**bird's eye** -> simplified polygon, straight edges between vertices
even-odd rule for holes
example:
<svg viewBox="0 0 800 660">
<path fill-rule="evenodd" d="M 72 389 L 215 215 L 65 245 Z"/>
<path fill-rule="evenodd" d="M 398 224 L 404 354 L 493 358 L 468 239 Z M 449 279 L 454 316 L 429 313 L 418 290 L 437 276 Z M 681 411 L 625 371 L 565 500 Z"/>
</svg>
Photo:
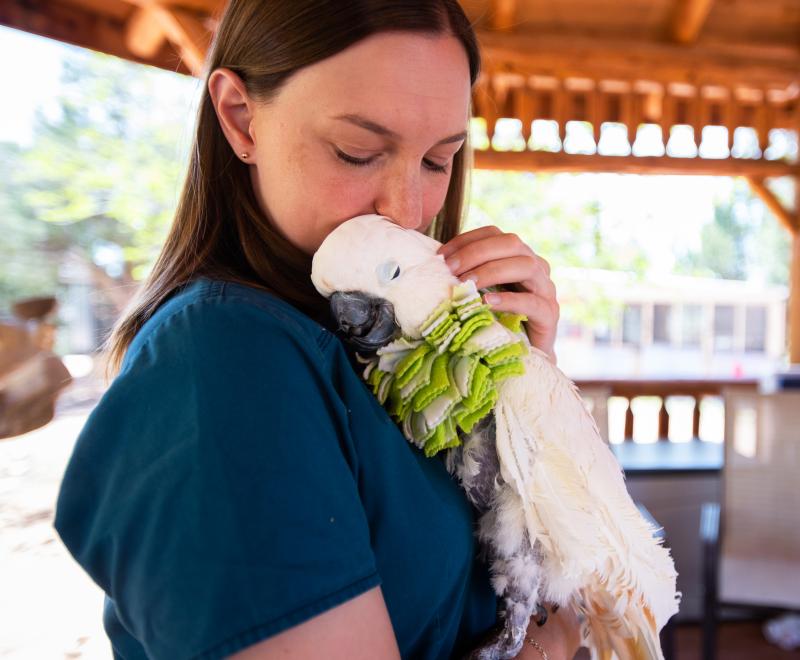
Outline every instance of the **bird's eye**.
<svg viewBox="0 0 800 660">
<path fill-rule="evenodd" d="M 398 264 L 394 261 L 388 261 L 379 265 L 377 269 L 377 274 L 380 281 L 384 283 L 387 283 L 392 280 L 396 279 L 400 276 L 401 270 Z"/>
</svg>

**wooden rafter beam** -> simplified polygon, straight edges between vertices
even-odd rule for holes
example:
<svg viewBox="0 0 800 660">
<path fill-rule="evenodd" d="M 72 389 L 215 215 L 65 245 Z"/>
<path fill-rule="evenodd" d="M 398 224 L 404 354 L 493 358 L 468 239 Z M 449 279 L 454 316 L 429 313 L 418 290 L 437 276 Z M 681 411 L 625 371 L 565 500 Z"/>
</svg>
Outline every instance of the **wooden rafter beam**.
<svg viewBox="0 0 800 660">
<path fill-rule="evenodd" d="M 572 154 L 562 152 L 474 150 L 474 163 L 476 168 L 480 169 L 540 172 L 598 172 L 641 174 L 676 175 L 752 176 L 758 178 L 793 175 L 798 175 L 798 166 L 776 161 L 740 159 L 709 159 L 697 158 L 614 156 Z"/>
<path fill-rule="evenodd" d="M 763 177 L 748 176 L 747 179 L 752 191 L 762 200 L 767 207 L 790 233 L 794 235 L 800 232 L 800 218 L 797 212 L 787 209 L 774 193 L 766 184 Z"/>
<path fill-rule="evenodd" d="M 696 41 L 703 26 L 713 3 L 713 0 L 676 0 L 670 26 L 670 36 L 673 41 L 683 44 L 689 44 Z"/>
<path fill-rule="evenodd" d="M 127 0 L 133 4 L 139 6 L 139 11 L 145 11 L 149 17 L 149 22 L 159 26 L 162 32 L 166 37 L 176 48 L 180 54 L 182 60 L 193 75 L 200 76 L 206 53 L 212 37 L 210 32 L 204 25 L 200 16 L 192 12 L 174 7 L 170 7 L 163 3 L 152 0 Z"/>
<path fill-rule="evenodd" d="M 662 83 L 711 84 L 727 87 L 775 88 L 784 89 L 800 81 L 800 48 L 735 44 L 683 45 L 635 40 L 607 39 L 560 34 L 518 31 L 503 33 L 479 29 L 478 34 L 487 68 L 508 68 L 527 75 L 550 75 L 560 78 L 568 77 L 635 81 L 642 80 Z"/>
<path fill-rule="evenodd" d="M 130 52 L 145 59 L 150 59 L 160 50 L 166 37 L 161 25 L 157 12 L 149 7 L 140 7 L 135 10 L 125 25 L 125 44 Z"/>
<path fill-rule="evenodd" d="M 183 73 L 188 73 L 187 69 L 172 50 L 164 46 L 150 58 L 144 58 L 129 50 L 126 44 L 126 24 L 110 17 L 103 16 L 78 6 L 59 2 L 55 0 L 3 0 L 0 4 L 0 24 L 81 47 L 88 48 L 143 64 L 148 64 L 172 71 Z"/>
<path fill-rule="evenodd" d="M 490 28 L 496 30 L 504 31 L 512 29 L 515 25 L 517 20 L 517 0 L 492 0 L 489 16 Z"/>
<path fill-rule="evenodd" d="M 165 9 L 161 14 L 162 24 L 170 40 L 179 48 L 182 57 L 193 74 L 198 77 L 201 73 L 202 68 L 212 35 L 203 25 L 200 19 L 186 11 Z"/>
</svg>

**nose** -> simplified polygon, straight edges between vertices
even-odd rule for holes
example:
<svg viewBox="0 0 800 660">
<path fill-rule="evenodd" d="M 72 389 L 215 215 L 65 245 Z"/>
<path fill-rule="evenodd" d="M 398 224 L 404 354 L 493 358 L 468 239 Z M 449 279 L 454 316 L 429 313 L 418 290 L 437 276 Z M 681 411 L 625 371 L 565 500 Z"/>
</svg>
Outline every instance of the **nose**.
<svg viewBox="0 0 800 660">
<path fill-rule="evenodd" d="M 423 220 L 422 215 L 423 202 L 419 166 L 413 171 L 394 172 L 383 181 L 375 202 L 375 209 L 377 213 L 392 219 L 395 223 L 406 229 L 418 229 L 422 224 Z"/>
</svg>

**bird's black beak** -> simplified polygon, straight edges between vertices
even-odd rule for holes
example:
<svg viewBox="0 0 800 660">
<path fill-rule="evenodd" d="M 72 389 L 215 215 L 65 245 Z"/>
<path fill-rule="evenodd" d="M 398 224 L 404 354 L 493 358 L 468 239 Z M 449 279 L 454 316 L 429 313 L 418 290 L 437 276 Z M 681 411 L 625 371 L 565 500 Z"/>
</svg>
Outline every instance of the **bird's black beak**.
<svg viewBox="0 0 800 660">
<path fill-rule="evenodd" d="M 387 300 L 356 291 L 352 292 L 334 292 L 330 298 L 331 310 L 340 332 L 361 352 L 374 352 L 391 341 L 400 332 L 395 320 L 393 306 Z"/>
</svg>

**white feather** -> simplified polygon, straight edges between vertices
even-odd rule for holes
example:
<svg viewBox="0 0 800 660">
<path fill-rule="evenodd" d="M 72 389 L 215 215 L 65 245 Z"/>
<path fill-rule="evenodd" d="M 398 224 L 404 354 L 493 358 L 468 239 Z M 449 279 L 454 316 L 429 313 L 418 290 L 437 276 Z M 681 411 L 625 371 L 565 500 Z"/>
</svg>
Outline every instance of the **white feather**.
<svg viewBox="0 0 800 660">
<path fill-rule="evenodd" d="M 600 435 L 574 384 L 555 367 L 541 351 L 531 347 L 524 360 L 526 375 L 502 382 L 496 411 L 498 451 L 503 477 L 518 493 L 525 509 L 525 518 L 531 538 L 539 540 L 545 550 L 546 599 L 564 604 L 589 585 L 600 585 L 615 597 L 616 609 L 621 616 L 642 598 L 654 616 L 659 630 L 677 610 L 678 599 L 675 589 L 676 574 L 669 553 L 654 537 L 654 531 L 641 515 L 626 490 L 622 473 L 613 454 Z"/>
</svg>

